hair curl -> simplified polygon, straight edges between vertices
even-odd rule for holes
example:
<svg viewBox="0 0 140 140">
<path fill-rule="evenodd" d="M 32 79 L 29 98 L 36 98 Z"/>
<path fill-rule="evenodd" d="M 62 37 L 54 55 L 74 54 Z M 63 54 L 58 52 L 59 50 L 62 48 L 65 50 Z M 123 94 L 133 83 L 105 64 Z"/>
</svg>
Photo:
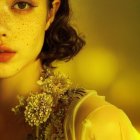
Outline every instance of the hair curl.
<svg viewBox="0 0 140 140">
<path fill-rule="evenodd" d="M 48 30 L 46 31 L 45 36 L 43 47 L 41 52 L 40 55 L 43 65 L 44 63 L 48 65 L 55 60 L 62 60 L 67 61 L 69 60 L 77 54 L 85 44 L 85 40 L 81 37 L 80 36 L 76 31 L 70 24 L 70 9 L 68 0 L 61 0 L 61 3 L 59 8 L 55 16 L 55 18 L 53 22 L 50 26 Z M 52 1 L 54 0 L 48 0 L 48 5 L 50 9 L 52 6 Z"/>
</svg>

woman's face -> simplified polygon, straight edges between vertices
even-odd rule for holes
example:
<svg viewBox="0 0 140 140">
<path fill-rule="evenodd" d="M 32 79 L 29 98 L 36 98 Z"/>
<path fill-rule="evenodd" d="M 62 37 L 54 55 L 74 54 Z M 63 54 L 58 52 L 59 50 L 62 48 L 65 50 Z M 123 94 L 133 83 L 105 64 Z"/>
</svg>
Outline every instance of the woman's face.
<svg viewBox="0 0 140 140">
<path fill-rule="evenodd" d="M 48 13 L 47 0 L 0 0 L 0 78 L 3 78 L 11 76 L 15 74 L 23 68 L 23 67 L 32 62 L 36 59 L 42 48 L 42 47 L 44 40 L 45 31 L 48 27 Z"/>
</svg>

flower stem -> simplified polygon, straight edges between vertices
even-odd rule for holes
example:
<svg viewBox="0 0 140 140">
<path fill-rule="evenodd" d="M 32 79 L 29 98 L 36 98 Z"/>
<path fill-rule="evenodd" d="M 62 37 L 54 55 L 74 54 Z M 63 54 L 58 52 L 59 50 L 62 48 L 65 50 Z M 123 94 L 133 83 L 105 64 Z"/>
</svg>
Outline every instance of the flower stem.
<svg viewBox="0 0 140 140">
<path fill-rule="evenodd" d="M 39 140 L 39 126 L 36 126 L 36 140 Z"/>
</svg>

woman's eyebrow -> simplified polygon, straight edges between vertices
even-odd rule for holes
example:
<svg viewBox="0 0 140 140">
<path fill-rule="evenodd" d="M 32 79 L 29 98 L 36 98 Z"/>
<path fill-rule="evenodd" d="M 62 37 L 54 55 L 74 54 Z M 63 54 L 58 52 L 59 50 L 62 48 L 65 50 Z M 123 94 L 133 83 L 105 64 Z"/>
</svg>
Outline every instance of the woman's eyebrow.
<svg viewBox="0 0 140 140">
<path fill-rule="evenodd" d="M 7 0 L 8 3 L 12 3 L 21 2 L 28 2 L 33 3 L 38 5 L 40 0 Z"/>
<path fill-rule="evenodd" d="M 8 0 L 8 2 L 21 2 L 19 1 L 24 2 L 38 2 L 40 0 Z"/>
</svg>

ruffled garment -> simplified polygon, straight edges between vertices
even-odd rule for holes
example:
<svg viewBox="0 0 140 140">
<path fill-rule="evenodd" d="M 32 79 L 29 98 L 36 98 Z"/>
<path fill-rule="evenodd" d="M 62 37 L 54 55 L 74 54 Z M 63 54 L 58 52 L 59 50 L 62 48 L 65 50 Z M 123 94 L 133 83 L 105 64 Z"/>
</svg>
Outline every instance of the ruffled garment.
<svg viewBox="0 0 140 140">
<path fill-rule="evenodd" d="M 64 127 L 65 139 L 68 140 L 140 140 L 140 135 L 137 131 L 132 125 L 129 119 L 124 112 L 106 101 L 104 96 L 99 96 L 96 91 L 92 90 L 87 90 L 87 94 L 79 100 L 78 99 L 72 102 L 72 103 L 69 108 L 69 110 L 66 117 L 65 116 Z"/>
</svg>

